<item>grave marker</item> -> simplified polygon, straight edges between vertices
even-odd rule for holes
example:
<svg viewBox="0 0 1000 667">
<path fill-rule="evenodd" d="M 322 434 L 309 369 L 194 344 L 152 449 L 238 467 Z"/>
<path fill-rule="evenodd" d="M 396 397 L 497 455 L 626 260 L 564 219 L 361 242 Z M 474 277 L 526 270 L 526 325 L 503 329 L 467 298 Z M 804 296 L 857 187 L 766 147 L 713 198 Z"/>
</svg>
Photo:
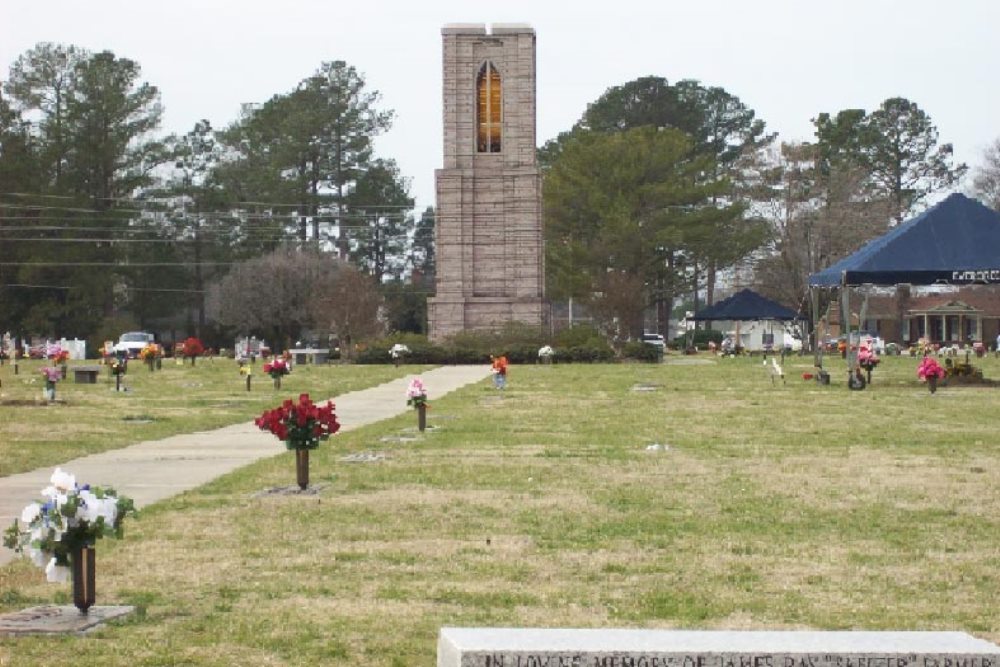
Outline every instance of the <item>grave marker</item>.
<svg viewBox="0 0 1000 667">
<path fill-rule="evenodd" d="M 441 628 L 438 645 L 438 667 L 1000 667 L 1000 647 L 961 632 L 775 631 L 701 631 L 588 629 Z"/>
</svg>

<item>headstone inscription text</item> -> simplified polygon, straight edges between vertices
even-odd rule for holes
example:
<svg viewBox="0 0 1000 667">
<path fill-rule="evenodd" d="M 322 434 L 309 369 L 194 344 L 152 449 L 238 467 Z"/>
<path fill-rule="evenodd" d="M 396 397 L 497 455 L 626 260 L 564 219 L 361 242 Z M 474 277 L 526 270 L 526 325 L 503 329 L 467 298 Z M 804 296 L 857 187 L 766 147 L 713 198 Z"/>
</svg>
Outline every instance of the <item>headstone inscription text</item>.
<svg viewBox="0 0 1000 667">
<path fill-rule="evenodd" d="M 742 632 L 599 629 L 442 628 L 438 644 L 438 667 L 1000 667 L 1000 647 L 960 632 L 876 632 L 746 631 Z"/>
<path fill-rule="evenodd" d="M 1000 667 L 995 658 L 979 656 L 926 655 L 836 656 L 818 654 L 790 655 L 756 654 L 724 655 L 684 655 L 662 654 L 636 655 L 587 655 L 580 653 L 506 655 L 502 653 L 471 654 L 462 663 L 462 667 Z"/>
</svg>

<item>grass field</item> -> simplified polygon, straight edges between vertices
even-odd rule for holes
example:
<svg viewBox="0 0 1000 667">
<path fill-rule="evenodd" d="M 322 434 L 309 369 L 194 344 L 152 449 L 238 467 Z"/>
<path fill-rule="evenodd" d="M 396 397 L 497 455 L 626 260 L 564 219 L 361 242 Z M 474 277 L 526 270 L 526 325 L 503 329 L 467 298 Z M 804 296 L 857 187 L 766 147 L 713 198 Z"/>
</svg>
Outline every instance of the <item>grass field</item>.
<svg viewBox="0 0 1000 667">
<path fill-rule="evenodd" d="M 97 384 L 74 384 L 73 367 L 96 362 L 71 362 L 68 368 L 69 379 L 56 383 L 56 402 L 48 405 L 40 400 L 44 382 L 39 370 L 46 364 L 40 361 L 20 361 L 17 376 L 9 363 L 0 369 L 0 477 L 41 467 L 54 465 L 85 455 L 179 433 L 205 430 L 252 419 L 274 404 L 277 396 L 293 396 L 306 391 L 319 400 L 375 385 L 423 368 L 416 365 L 398 369 L 391 366 L 296 366 L 292 374 L 284 377 L 280 394 L 273 389 L 273 380 L 261 370 L 262 362 L 254 365 L 249 393 L 233 359 L 203 359 L 195 365 L 177 365 L 173 359 L 166 359 L 159 371 L 150 372 L 141 361 L 131 361 L 122 387 L 128 391 L 115 392 L 115 381 L 103 366 Z"/>
<path fill-rule="evenodd" d="M 876 370 L 874 387 L 849 393 L 840 360 L 828 361 L 835 385 L 826 388 L 800 379 L 811 359 L 789 359 L 786 383 L 773 383 L 758 359 L 670 358 L 661 365 L 515 366 L 502 398 L 484 382 L 435 401 L 428 418 L 434 428 L 415 441 L 400 441 L 414 422 L 410 414 L 336 436 L 313 455 L 313 481 L 328 484 L 318 497 L 255 496 L 266 487 L 290 483 L 291 456 L 270 458 L 144 511 L 122 540 L 98 545 L 98 604 L 125 603 L 140 607 L 134 618 L 83 637 L 0 639 L 0 664 L 203 665 L 432 665 L 440 626 L 764 628 L 959 630 L 1000 642 L 1000 447 L 996 433 L 1000 388 L 946 386 L 933 395 L 915 380 L 916 359 L 889 358 Z M 22 560 L 0 569 L 0 612 L 68 599 L 68 585 L 47 584 L 41 571 Z M 385 454 L 378 463 L 347 463 L 340 457 L 361 451 Z M 987 377 L 1000 378 L 1000 361 L 980 360 Z M 49 420 L 22 428 L 59 431 Z"/>
</svg>

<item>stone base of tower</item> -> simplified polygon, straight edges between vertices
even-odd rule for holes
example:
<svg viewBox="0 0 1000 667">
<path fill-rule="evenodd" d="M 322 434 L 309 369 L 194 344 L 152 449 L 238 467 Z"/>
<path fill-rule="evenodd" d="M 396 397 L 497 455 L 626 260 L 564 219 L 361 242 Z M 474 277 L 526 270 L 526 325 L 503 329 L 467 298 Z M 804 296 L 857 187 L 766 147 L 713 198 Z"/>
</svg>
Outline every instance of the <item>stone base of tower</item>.
<svg viewBox="0 0 1000 667">
<path fill-rule="evenodd" d="M 546 304 L 542 298 L 529 298 L 514 300 L 502 297 L 433 297 L 428 300 L 429 339 L 436 341 L 464 331 L 498 331 L 508 324 L 514 322 L 540 327 L 546 322 Z"/>
</svg>

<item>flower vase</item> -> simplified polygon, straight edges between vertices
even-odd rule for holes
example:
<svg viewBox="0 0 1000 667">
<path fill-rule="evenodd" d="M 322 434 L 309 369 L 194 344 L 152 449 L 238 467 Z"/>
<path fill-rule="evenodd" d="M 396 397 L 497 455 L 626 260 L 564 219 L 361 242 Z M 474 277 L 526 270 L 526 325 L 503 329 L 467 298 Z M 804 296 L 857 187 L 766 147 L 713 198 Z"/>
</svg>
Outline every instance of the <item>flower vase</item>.
<svg viewBox="0 0 1000 667">
<path fill-rule="evenodd" d="M 932 374 L 927 377 L 927 382 L 929 389 L 932 394 L 936 392 L 937 387 L 938 383 L 938 377 L 936 374 Z"/>
<path fill-rule="evenodd" d="M 300 448 L 295 450 L 296 460 L 296 471 L 297 483 L 301 490 L 305 490 L 309 484 L 309 450 L 305 448 Z"/>
<path fill-rule="evenodd" d="M 55 395 L 56 383 L 50 380 L 46 380 L 43 394 L 46 400 L 51 401 L 55 401 Z"/>
<path fill-rule="evenodd" d="M 89 608 L 95 603 L 95 584 L 96 574 L 95 551 L 94 546 L 84 546 L 73 549 L 70 555 L 73 592 L 73 603 L 83 614 L 87 614 Z"/>
<path fill-rule="evenodd" d="M 155 365 L 157 370 L 161 370 L 162 368 L 162 359 L 161 357 L 157 357 L 155 361 Z"/>
<path fill-rule="evenodd" d="M 424 432 L 426 428 L 426 405 L 422 404 L 417 406 L 418 422 L 418 428 L 420 432 Z"/>
<path fill-rule="evenodd" d="M 246 391 L 249 392 L 251 391 L 251 379 L 252 375 L 248 374 L 246 376 Z"/>
<path fill-rule="evenodd" d="M 280 390 L 281 388 L 281 377 L 280 375 L 273 378 L 274 389 L 276 390 Z"/>
<path fill-rule="evenodd" d="M 62 379 L 67 379 L 68 370 L 67 365 L 66 363 L 60 365 L 60 370 Z"/>
</svg>

